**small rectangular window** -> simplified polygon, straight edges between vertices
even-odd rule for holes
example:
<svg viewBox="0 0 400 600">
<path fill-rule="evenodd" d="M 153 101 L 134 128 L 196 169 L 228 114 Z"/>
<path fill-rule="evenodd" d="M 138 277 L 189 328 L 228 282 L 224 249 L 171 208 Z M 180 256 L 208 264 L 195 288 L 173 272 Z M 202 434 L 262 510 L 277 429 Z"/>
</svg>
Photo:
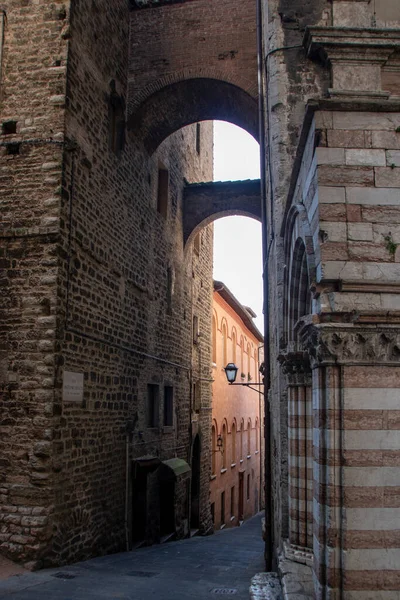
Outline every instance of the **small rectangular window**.
<svg viewBox="0 0 400 600">
<path fill-rule="evenodd" d="M 224 490 L 221 494 L 221 525 L 225 524 L 225 493 Z"/>
<path fill-rule="evenodd" d="M 16 134 L 17 130 L 17 121 L 9 120 L 11 121 L 6 121 L 2 123 L 2 133 L 3 135 L 7 135 Z"/>
<path fill-rule="evenodd" d="M 157 210 L 165 219 L 167 216 L 168 209 L 169 187 L 169 171 L 164 168 L 159 168 L 158 173 L 157 203 Z"/>
<path fill-rule="evenodd" d="M 147 427 L 152 428 L 159 427 L 159 386 L 156 384 L 148 384 L 147 389 L 148 394 L 147 401 Z"/>
<path fill-rule="evenodd" d="M 193 343 L 196 344 L 198 343 L 199 331 L 199 321 L 198 316 L 194 315 L 193 318 Z"/>
<path fill-rule="evenodd" d="M 230 511 L 231 517 L 233 517 L 235 513 L 235 486 L 232 486 L 231 489 L 231 504 Z"/>
<path fill-rule="evenodd" d="M 173 426 L 173 386 L 165 386 L 164 389 L 164 426 Z"/>
<path fill-rule="evenodd" d="M 200 154 L 201 150 L 201 125 L 202 124 L 198 123 L 196 125 L 196 150 L 197 154 Z"/>
<path fill-rule="evenodd" d="M 248 474 L 247 477 L 247 500 L 251 499 L 250 498 L 250 474 Z"/>
</svg>

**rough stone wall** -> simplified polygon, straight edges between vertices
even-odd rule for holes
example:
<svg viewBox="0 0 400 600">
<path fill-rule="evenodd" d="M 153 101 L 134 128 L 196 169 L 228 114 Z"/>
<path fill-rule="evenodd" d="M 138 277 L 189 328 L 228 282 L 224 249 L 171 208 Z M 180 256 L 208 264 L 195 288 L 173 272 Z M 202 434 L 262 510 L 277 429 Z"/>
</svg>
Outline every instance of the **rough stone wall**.
<svg viewBox="0 0 400 600">
<path fill-rule="evenodd" d="M 0 135 L 1 149 L 1 202 L 2 206 L 1 243 L 2 292 L 1 297 L 1 416 L 0 449 L 1 462 L 0 489 L 1 520 L 0 549 L 12 557 L 28 563 L 48 544 L 52 534 L 51 517 L 54 508 L 53 425 L 54 378 L 56 364 L 54 352 L 57 335 L 57 310 L 59 216 L 64 124 L 65 75 L 68 44 L 68 3 L 39 1 L 32 5 L 10 0 L 2 4 L 6 13 L 2 59 Z"/>
<path fill-rule="evenodd" d="M 51 143 L 20 145 L 20 154 L 3 156 L 13 180 L 2 179 L 4 196 L 11 198 L 4 236 L 10 237 L 4 259 L 8 322 L 3 349 L 5 381 L 2 424 L 5 437 L 16 440 L 1 451 L 5 468 L 2 483 L 2 551 L 14 558 L 36 564 L 63 563 L 125 547 L 125 433 L 130 430 L 130 459 L 151 453 L 163 460 L 177 455 L 190 462 L 190 406 L 193 375 L 209 378 L 209 330 L 211 299 L 212 227 L 204 230 L 199 256 L 194 256 L 190 247 L 184 253 L 182 227 L 182 193 L 185 179 L 192 182 L 212 179 L 212 124 L 202 123 L 202 151 L 196 151 L 196 125 L 174 135 L 151 158 L 136 137 L 128 137 L 119 155 L 110 148 L 110 101 L 126 104 L 128 21 L 127 4 L 123 2 L 74 2 L 69 26 L 63 11 L 49 10 L 45 2 L 22 8 L 10 1 L 8 21 L 10 36 L 6 30 L 2 120 L 18 120 L 17 133 L 6 138 L 14 140 L 35 136 L 67 142 L 63 148 Z M 146 419 L 147 383 L 174 386 L 175 428 L 148 429 Z M 84 373 L 83 402 L 62 402 L 63 371 Z M 209 384 L 202 387 L 204 409 L 197 418 L 204 437 L 203 481 L 209 478 L 208 452 L 210 395 Z M 28 107 L 26 89 L 15 76 L 26 57 L 26 48 L 31 49 L 35 102 Z M 156 210 L 158 168 L 169 168 L 169 203 L 166 218 Z M 194 369 L 192 364 L 192 310 L 197 312 L 204 329 Z M 209 528 L 208 495 L 201 500 L 204 530 Z M 23 59 L 14 44 L 21 31 L 26 38 Z M 157 518 L 148 532 L 152 540 L 157 538 Z M 7 189 L 19 178 L 12 193 Z M 22 76 L 29 82 L 29 69 Z"/>
</svg>

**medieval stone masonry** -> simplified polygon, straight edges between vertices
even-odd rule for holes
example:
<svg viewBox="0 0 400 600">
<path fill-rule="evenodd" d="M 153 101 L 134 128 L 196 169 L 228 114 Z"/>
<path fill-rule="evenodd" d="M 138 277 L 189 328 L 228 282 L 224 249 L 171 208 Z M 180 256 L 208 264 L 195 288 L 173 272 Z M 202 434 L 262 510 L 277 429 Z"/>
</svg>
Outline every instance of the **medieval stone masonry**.
<svg viewBox="0 0 400 600">
<path fill-rule="evenodd" d="M 399 455 L 400 293 L 400 5 L 398 0 L 63 0 L 5 0 L 0 7 L 1 290 L 0 551 L 32 567 L 63 563 L 98 554 L 210 530 L 211 418 L 212 220 L 230 213 L 251 215 L 263 222 L 265 303 L 266 565 L 276 569 L 282 556 L 312 565 L 315 599 L 398 600 L 400 585 L 400 460 Z M 212 184 L 212 119 L 224 119 L 244 128 L 261 142 L 261 183 Z"/>
</svg>

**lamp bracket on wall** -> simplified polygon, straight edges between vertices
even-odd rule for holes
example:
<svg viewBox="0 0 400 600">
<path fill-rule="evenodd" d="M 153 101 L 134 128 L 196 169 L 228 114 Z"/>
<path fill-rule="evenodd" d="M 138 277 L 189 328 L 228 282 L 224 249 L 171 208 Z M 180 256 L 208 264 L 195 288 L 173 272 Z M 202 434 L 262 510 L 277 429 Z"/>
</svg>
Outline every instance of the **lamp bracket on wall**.
<svg viewBox="0 0 400 600">
<path fill-rule="evenodd" d="M 224 369 L 229 385 L 235 385 L 244 386 L 249 388 L 258 393 L 262 392 L 259 388 L 265 384 L 263 383 L 248 383 L 242 382 L 244 383 L 235 382 L 238 370 L 238 367 L 233 363 L 228 363 Z"/>
</svg>

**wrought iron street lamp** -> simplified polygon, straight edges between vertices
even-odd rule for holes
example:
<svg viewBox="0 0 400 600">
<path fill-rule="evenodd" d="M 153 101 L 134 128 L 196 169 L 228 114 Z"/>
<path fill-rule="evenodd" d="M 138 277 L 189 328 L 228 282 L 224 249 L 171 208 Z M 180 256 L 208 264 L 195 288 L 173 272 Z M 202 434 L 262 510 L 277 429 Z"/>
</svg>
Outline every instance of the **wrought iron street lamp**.
<svg viewBox="0 0 400 600">
<path fill-rule="evenodd" d="M 231 385 L 236 385 L 245 386 L 259 393 L 261 391 L 256 388 L 264 385 L 263 381 L 259 383 L 255 382 L 256 383 L 235 382 L 238 370 L 238 367 L 233 363 L 228 363 L 224 369 L 227 379 L 228 383 Z M 257 387 L 252 387 L 256 385 Z"/>
</svg>

